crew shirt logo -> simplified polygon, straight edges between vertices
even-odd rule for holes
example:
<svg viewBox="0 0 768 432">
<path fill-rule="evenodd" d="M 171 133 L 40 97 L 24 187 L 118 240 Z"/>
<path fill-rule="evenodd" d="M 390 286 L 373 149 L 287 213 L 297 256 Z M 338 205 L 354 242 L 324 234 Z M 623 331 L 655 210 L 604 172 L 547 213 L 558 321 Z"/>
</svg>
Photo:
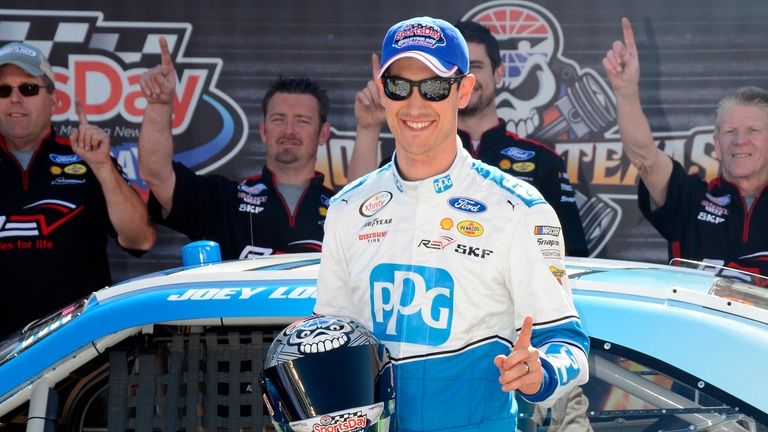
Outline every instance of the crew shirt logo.
<svg viewBox="0 0 768 432">
<path fill-rule="evenodd" d="M 521 172 L 525 173 L 530 172 L 534 170 L 536 166 L 534 163 L 530 162 L 517 162 L 512 165 L 512 169 L 517 172 Z"/>
<path fill-rule="evenodd" d="M 521 149 L 517 147 L 509 147 L 500 151 L 500 153 L 518 161 L 525 161 L 530 159 L 535 156 L 535 152 Z"/>
<path fill-rule="evenodd" d="M 724 195 L 719 197 L 716 197 L 708 193 L 706 193 L 706 198 L 713 203 L 719 206 L 725 207 L 726 206 L 731 203 L 731 198 L 729 194 Z"/>
<path fill-rule="evenodd" d="M 454 281 L 449 272 L 441 268 L 389 263 L 382 263 L 372 269 L 369 278 L 371 290 L 371 313 L 373 320 L 373 331 L 380 340 L 400 342 L 431 346 L 440 346 L 448 340 L 452 323 L 454 304 Z"/>
<path fill-rule="evenodd" d="M 49 154 L 49 158 L 55 163 L 62 164 L 69 164 L 81 161 L 81 158 L 75 154 L 69 155 Z"/>
</svg>

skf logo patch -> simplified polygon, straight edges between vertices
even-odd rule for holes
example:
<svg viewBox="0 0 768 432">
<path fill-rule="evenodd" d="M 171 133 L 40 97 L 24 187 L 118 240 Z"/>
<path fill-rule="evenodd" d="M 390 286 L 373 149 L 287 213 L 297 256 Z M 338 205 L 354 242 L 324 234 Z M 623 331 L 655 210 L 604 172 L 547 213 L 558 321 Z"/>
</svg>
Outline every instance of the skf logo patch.
<svg viewBox="0 0 768 432">
<path fill-rule="evenodd" d="M 373 216 L 390 202 L 393 196 L 391 192 L 385 191 L 381 191 L 372 195 L 365 200 L 361 205 L 359 209 L 360 216 L 368 217 Z"/>
<path fill-rule="evenodd" d="M 524 172 L 522 173 L 530 172 L 534 170 L 536 166 L 534 163 L 530 162 L 517 162 L 512 165 L 512 169 L 517 172 Z"/>
<path fill-rule="evenodd" d="M 392 341 L 431 346 L 439 346 L 448 340 L 453 317 L 454 281 L 449 272 L 442 268 L 390 263 L 384 263 L 376 266 L 370 271 L 369 282 L 371 289 L 371 314 L 373 321 L 373 332 L 381 341 Z"/>
<path fill-rule="evenodd" d="M 534 226 L 534 235 L 542 235 L 559 236 L 561 229 L 560 227 L 552 226 Z"/>
<path fill-rule="evenodd" d="M 457 230 L 462 234 L 469 237 L 477 237 L 481 236 L 484 232 L 484 227 L 479 223 L 474 221 L 468 220 L 458 222 L 457 226 Z"/>
<path fill-rule="evenodd" d="M 708 223 L 717 224 L 721 223 L 725 221 L 725 219 L 706 212 L 700 212 L 697 217 L 697 219 Z"/>
<path fill-rule="evenodd" d="M 446 175 L 433 180 L 433 184 L 435 192 L 439 194 L 444 192 L 452 188 L 453 184 L 450 175 Z"/>
<path fill-rule="evenodd" d="M 68 174 L 79 175 L 83 174 L 88 171 L 87 170 L 87 169 L 84 165 L 80 164 L 73 164 L 66 166 L 63 170 L 64 172 Z"/>
</svg>

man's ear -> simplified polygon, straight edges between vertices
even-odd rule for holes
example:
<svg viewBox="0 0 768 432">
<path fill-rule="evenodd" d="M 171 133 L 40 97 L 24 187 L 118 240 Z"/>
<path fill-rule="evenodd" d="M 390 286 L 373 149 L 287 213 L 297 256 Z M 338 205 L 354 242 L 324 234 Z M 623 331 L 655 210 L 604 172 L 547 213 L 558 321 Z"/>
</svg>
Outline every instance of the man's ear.
<svg viewBox="0 0 768 432">
<path fill-rule="evenodd" d="M 475 83 L 476 79 L 474 74 L 467 74 L 461 81 L 458 89 L 459 95 L 458 107 L 463 108 L 467 106 L 471 98 L 472 93 Z"/>
<path fill-rule="evenodd" d="M 326 122 L 321 125 L 318 142 L 321 145 L 328 143 L 331 133 L 331 127 L 329 122 Z"/>
<path fill-rule="evenodd" d="M 259 122 L 259 130 L 260 136 L 262 143 L 266 143 L 266 137 L 265 124 L 265 120 L 261 120 L 263 121 Z"/>
<path fill-rule="evenodd" d="M 496 85 L 497 88 L 501 86 L 502 83 L 504 78 L 504 65 L 502 62 L 494 71 L 494 77 Z"/>
</svg>

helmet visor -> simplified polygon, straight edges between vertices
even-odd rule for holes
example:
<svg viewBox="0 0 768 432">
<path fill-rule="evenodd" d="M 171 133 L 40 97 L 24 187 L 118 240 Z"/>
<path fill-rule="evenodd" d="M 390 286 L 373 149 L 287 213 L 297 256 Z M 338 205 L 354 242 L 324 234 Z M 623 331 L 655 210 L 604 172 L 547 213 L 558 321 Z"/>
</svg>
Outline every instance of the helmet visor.
<svg viewBox="0 0 768 432">
<path fill-rule="evenodd" d="M 263 370 L 260 384 L 268 403 L 268 410 L 276 421 L 286 423 L 309 419 L 322 415 L 376 404 L 394 398 L 394 380 L 390 363 L 382 364 L 383 354 L 376 345 L 361 345 L 340 349 L 335 349 L 322 353 L 315 353 L 308 357 L 303 357 L 281 363 Z"/>
</svg>

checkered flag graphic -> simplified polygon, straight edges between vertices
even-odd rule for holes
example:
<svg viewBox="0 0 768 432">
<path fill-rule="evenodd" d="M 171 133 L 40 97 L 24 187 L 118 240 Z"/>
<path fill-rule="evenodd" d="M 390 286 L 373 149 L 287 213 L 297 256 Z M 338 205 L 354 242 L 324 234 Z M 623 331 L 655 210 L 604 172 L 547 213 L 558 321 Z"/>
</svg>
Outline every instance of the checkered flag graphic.
<svg viewBox="0 0 768 432">
<path fill-rule="evenodd" d="M 0 45 L 14 41 L 21 41 L 39 48 L 48 58 L 52 65 L 65 67 L 67 60 L 67 55 L 74 53 L 91 53 L 113 57 L 120 60 L 127 65 L 138 63 L 158 63 L 158 56 L 147 59 L 145 55 L 159 55 L 159 37 L 164 36 L 168 41 L 173 58 L 182 53 L 192 27 L 187 23 L 173 23 L 131 22 L 125 23 L 104 21 L 102 13 L 94 12 L 0 10 Z"/>
</svg>

